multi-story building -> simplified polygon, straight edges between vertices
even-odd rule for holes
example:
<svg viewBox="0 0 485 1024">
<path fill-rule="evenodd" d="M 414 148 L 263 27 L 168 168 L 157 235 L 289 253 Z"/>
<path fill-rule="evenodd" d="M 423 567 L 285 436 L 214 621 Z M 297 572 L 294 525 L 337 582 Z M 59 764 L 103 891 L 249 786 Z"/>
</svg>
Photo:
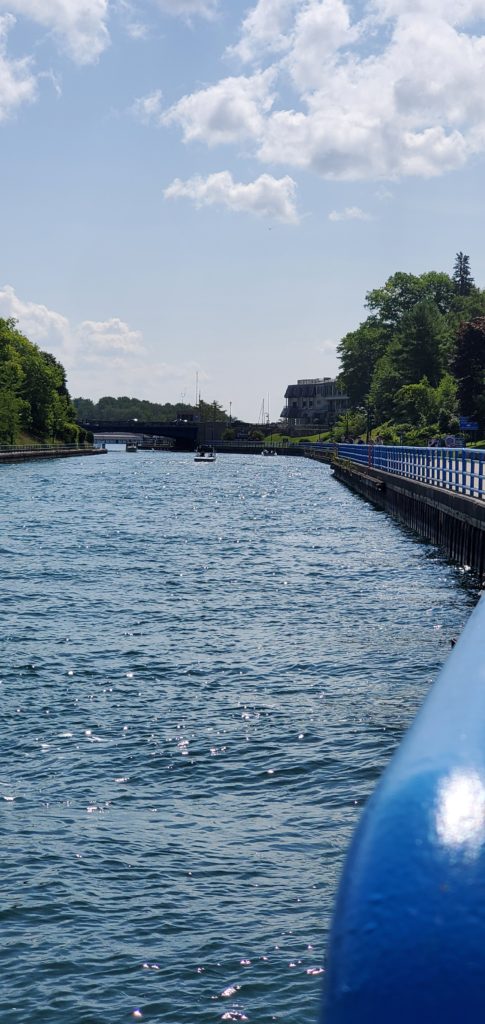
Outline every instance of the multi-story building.
<svg viewBox="0 0 485 1024">
<path fill-rule="evenodd" d="M 349 398 L 339 390 L 334 379 L 327 377 L 323 378 L 305 379 L 298 380 L 297 384 L 289 385 L 285 393 L 286 405 L 281 414 L 283 418 L 287 419 L 289 425 L 298 426 L 313 423 L 324 426 L 330 426 L 334 424 L 341 414 L 349 408 Z"/>
</svg>

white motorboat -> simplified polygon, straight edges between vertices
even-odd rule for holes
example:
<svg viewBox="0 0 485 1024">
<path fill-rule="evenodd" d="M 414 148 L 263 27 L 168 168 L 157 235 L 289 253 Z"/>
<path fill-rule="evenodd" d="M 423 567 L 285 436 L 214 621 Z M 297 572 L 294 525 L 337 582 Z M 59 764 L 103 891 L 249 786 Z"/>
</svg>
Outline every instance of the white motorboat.
<svg viewBox="0 0 485 1024">
<path fill-rule="evenodd" d="M 216 453 L 213 449 L 209 451 L 198 450 L 194 457 L 194 462 L 201 462 L 212 463 L 216 461 Z"/>
</svg>

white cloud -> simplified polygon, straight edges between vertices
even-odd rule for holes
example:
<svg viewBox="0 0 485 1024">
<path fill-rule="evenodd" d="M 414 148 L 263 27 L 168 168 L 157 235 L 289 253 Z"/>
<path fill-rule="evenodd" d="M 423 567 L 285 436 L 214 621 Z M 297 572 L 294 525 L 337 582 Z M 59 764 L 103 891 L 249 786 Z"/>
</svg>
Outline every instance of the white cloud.
<svg viewBox="0 0 485 1024">
<path fill-rule="evenodd" d="M 22 332 L 33 342 L 43 348 L 49 344 L 51 352 L 58 356 L 68 348 L 70 339 L 70 327 L 67 318 L 43 305 L 20 299 L 11 285 L 5 285 L 0 291 L 0 316 L 7 318 L 14 317 L 18 322 L 18 329 Z"/>
<path fill-rule="evenodd" d="M 332 210 L 328 216 L 328 220 L 335 222 L 339 221 L 354 220 L 367 221 L 371 220 L 371 216 L 358 207 L 354 206 L 355 207 L 348 207 L 341 211 Z"/>
<path fill-rule="evenodd" d="M 170 199 L 182 197 L 193 199 L 197 206 L 218 205 L 239 212 L 250 212 L 263 217 L 273 217 L 283 222 L 296 224 L 299 220 L 295 204 L 296 184 L 290 176 L 277 179 L 265 173 L 252 182 L 247 184 L 235 182 L 228 170 L 210 175 L 206 180 L 197 176 L 185 182 L 177 179 L 164 191 L 165 198 Z"/>
<path fill-rule="evenodd" d="M 332 73 L 332 68 L 340 49 L 348 46 L 356 40 L 359 34 L 358 29 L 351 24 L 348 6 L 341 0 L 326 0 L 325 3 L 309 3 L 296 16 L 290 52 L 286 65 L 297 88 L 303 92 L 309 89 L 318 88 Z"/>
<path fill-rule="evenodd" d="M 15 25 L 15 19 L 9 14 L 0 17 L 0 121 L 5 120 L 14 113 L 21 104 L 34 101 L 37 94 L 37 80 L 32 71 L 32 64 L 29 58 L 19 59 L 9 59 L 6 50 L 6 42 L 9 30 Z"/>
<path fill-rule="evenodd" d="M 250 77 L 239 76 L 222 79 L 218 84 L 199 91 L 178 101 L 162 118 L 165 124 L 177 123 L 181 126 L 185 141 L 201 140 L 210 145 L 235 142 L 261 137 L 264 131 L 265 117 L 273 103 L 272 89 L 276 72 L 270 69 L 263 72 L 258 72 Z"/>
<path fill-rule="evenodd" d="M 288 31 L 291 26 L 291 17 L 303 0 L 261 0 L 248 12 L 243 21 L 241 31 L 241 37 L 237 45 L 228 49 L 228 53 L 237 56 L 244 62 L 252 61 L 265 51 L 274 52 L 285 51 L 289 45 Z"/>
<path fill-rule="evenodd" d="M 162 111 L 162 94 L 161 90 L 157 90 L 147 96 L 136 99 L 130 110 L 133 115 L 144 124 L 148 124 L 153 122 L 160 123 Z"/>
<path fill-rule="evenodd" d="M 129 354 L 143 351 L 142 337 L 141 332 L 132 329 L 118 318 L 112 318 L 106 321 L 97 321 L 87 320 L 74 327 L 64 315 L 44 305 L 20 299 L 11 285 L 5 285 L 0 291 L 0 316 L 13 317 L 18 321 L 18 329 L 22 332 L 34 343 L 53 352 L 57 357 L 72 362 L 79 357 L 86 359 L 110 357 L 114 354 Z"/>
<path fill-rule="evenodd" d="M 158 7 L 165 13 L 176 16 L 192 15 L 193 14 L 211 18 L 216 12 L 219 5 L 219 0 L 156 0 Z"/>
<path fill-rule="evenodd" d="M 380 18 L 389 19 L 396 18 L 408 13 L 412 16 L 424 15 L 445 20 L 453 25 L 463 25 L 480 19 L 485 16 L 485 0 L 373 0 L 372 8 Z"/>
<path fill-rule="evenodd" d="M 162 124 L 179 123 L 185 141 L 200 140 L 209 145 L 246 142 L 262 162 L 309 169 L 334 180 L 381 179 L 393 180 L 405 175 L 428 177 L 461 167 L 472 155 L 485 152 L 485 37 L 477 32 L 477 20 L 485 15 L 485 0 L 373 0 L 362 15 L 346 0 L 257 0 L 244 15 L 239 41 L 228 52 L 247 62 L 266 60 L 267 66 L 243 77 L 227 78 L 183 98 L 162 117 Z M 288 86 L 295 92 L 289 102 Z"/>
<path fill-rule="evenodd" d="M 87 64 L 95 61 L 110 42 L 107 26 L 108 12 L 108 0 L 0 0 L 0 8 L 27 18 L 52 31 L 55 36 L 71 58 L 78 64 Z"/>
<path fill-rule="evenodd" d="M 31 341 L 58 358 L 66 370 L 69 390 L 73 397 L 83 395 L 96 400 L 105 394 L 118 395 L 129 394 L 155 401 L 179 400 L 182 392 L 192 393 L 196 370 L 201 381 L 207 379 L 205 371 L 193 362 L 169 363 L 147 349 L 141 332 L 130 327 L 127 323 L 116 317 L 103 321 L 85 320 L 79 325 L 72 324 L 66 316 L 41 304 L 21 299 L 11 285 L 0 287 L 0 317 L 13 317 L 18 321 L 17 327 Z"/>
<path fill-rule="evenodd" d="M 82 346 L 86 348 L 88 355 L 103 356 L 112 352 L 117 353 L 137 353 L 143 351 L 142 338 L 141 332 L 130 329 L 126 323 L 116 317 L 106 321 L 83 321 L 76 332 Z"/>
<path fill-rule="evenodd" d="M 303 111 L 275 110 L 268 119 L 266 132 L 259 153 L 262 160 L 311 168 L 324 176 L 336 179 L 395 178 L 403 174 L 429 176 L 463 165 L 474 145 L 473 126 L 483 123 L 484 99 L 481 84 L 485 70 L 485 47 L 483 41 L 462 36 L 449 26 L 411 21 L 405 16 L 395 26 L 391 41 L 382 52 L 358 60 L 356 53 L 334 56 L 329 76 L 317 88 L 302 95 Z"/>
<path fill-rule="evenodd" d="M 127 34 L 134 40 L 143 40 L 147 38 L 149 34 L 149 30 L 147 25 L 141 22 L 129 21 L 126 27 Z"/>
<path fill-rule="evenodd" d="M 148 25 L 140 18 L 136 5 L 129 0 L 115 0 L 116 6 L 116 10 L 120 13 L 125 30 L 128 36 L 135 40 L 148 39 L 149 31 Z"/>
</svg>

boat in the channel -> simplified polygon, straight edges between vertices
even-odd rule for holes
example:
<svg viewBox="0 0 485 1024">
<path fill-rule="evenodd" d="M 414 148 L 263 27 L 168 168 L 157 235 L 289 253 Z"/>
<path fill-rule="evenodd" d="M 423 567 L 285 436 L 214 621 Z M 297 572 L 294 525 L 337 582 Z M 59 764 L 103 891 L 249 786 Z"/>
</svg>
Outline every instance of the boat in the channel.
<svg viewBox="0 0 485 1024">
<path fill-rule="evenodd" d="M 194 458 L 194 462 L 199 462 L 212 463 L 216 461 L 216 453 L 214 449 L 210 450 L 198 449 L 195 454 Z"/>
</svg>

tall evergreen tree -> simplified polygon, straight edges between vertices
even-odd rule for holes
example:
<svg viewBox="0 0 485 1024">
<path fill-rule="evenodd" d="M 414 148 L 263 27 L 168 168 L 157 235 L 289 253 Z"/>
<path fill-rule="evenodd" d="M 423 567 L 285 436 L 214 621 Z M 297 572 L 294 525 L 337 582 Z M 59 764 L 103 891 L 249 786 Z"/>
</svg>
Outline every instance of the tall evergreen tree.
<svg viewBox="0 0 485 1024">
<path fill-rule="evenodd" d="M 397 354 L 398 363 L 404 380 L 407 384 L 417 384 L 425 376 L 432 387 L 436 387 L 440 379 L 442 370 L 441 349 L 443 337 L 443 319 L 434 303 L 425 300 L 415 304 L 413 308 L 402 318 Z"/>
<path fill-rule="evenodd" d="M 474 287 L 474 281 L 470 269 L 470 258 L 461 251 L 456 254 L 452 278 L 456 289 L 459 295 L 464 296 L 469 295 Z"/>
<path fill-rule="evenodd" d="M 462 324 L 459 331 L 453 371 L 458 381 L 458 399 L 461 413 L 466 416 L 478 419 L 483 422 L 484 414 L 485 347 L 485 317 L 478 317 L 471 321 Z"/>
</svg>

